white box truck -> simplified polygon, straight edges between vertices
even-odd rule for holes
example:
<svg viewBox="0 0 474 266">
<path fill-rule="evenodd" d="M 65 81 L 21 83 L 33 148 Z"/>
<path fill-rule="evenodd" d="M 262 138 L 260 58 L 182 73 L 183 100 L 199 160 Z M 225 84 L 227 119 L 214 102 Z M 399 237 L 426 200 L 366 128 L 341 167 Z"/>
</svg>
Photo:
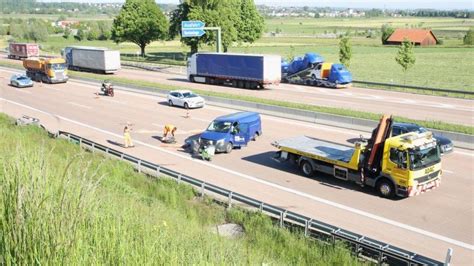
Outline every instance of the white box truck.
<svg viewBox="0 0 474 266">
<path fill-rule="evenodd" d="M 77 47 L 66 47 L 63 51 L 63 55 L 68 65 L 68 68 L 72 70 L 92 72 L 101 73 L 107 74 L 116 72 L 121 68 L 120 57 L 120 52 L 116 50 L 109 50 L 109 48 L 76 46 Z"/>
</svg>

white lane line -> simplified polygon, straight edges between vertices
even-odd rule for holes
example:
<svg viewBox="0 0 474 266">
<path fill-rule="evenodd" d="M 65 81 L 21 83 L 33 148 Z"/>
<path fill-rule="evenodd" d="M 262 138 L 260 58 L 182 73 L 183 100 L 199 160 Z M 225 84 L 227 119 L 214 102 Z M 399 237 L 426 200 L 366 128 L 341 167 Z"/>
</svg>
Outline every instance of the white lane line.
<svg viewBox="0 0 474 266">
<path fill-rule="evenodd" d="M 92 109 L 92 107 L 80 104 L 73 102 L 67 102 L 68 104 L 83 108 L 88 109 Z"/>
<path fill-rule="evenodd" d="M 452 171 L 443 169 L 443 171 L 442 169 L 443 173 L 453 174 L 455 172 Z"/>
<path fill-rule="evenodd" d="M 471 250 L 474 250 L 474 245 L 457 240 L 441 235 L 395 221 L 370 213 L 354 208 L 305 193 L 263 180 L 259 179 L 255 177 L 238 172 L 200 160 L 178 153 L 174 152 L 158 147 L 149 144 L 141 141 L 135 141 L 135 143 L 187 160 L 213 168 L 225 172 L 256 182 L 290 193 L 321 203 L 347 211 L 368 218 L 400 228 L 438 240 Z M 74 124 L 113 136 L 122 139 L 122 135 L 111 132 L 76 121 L 59 115 L 55 115 L 29 106 L 2 98 L 0 98 L 2 100 L 25 108 L 56 117 Z"/>
</svg>

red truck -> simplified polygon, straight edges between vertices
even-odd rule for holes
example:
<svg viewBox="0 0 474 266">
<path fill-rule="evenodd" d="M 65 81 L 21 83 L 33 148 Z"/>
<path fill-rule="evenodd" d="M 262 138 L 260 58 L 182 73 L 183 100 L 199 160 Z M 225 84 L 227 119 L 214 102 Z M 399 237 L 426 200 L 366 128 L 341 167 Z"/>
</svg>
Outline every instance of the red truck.
<svg viewBox="0 0 474 266">
<path fill-rule="evenodd" d="M 10 43 L 9 46 L 9 51 L 8 58 L 13 59 L 20 59 L 34 57 L 38 57 L 39 55 L 39 46 L 38 44 L 26 43 Z"/>
</svg>

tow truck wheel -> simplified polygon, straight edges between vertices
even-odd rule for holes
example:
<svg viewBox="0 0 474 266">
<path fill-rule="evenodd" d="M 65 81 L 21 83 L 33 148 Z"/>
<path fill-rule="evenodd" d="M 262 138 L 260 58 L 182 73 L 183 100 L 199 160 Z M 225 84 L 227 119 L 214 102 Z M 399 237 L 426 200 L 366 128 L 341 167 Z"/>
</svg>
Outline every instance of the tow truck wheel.
<svg viewBox="0 0 474 266">
<path fill-rule="evenodd" d="M 233 148 L 233 144 L 229 142 L 225 145 L 225 153 L 229 153 L 231 152 Z"/>
<path fill-rule="evenodd" d="M 313 175 L 314 171 L 313 167 L 312 167 L 311 163 L 305 160 L 301 162 L 300 167 L 303 174 L 307 177 L 311 177 Z"/>
<path fill-rule="evenodd" d="M 393 184 L 392 183 L 392 182 L 386 179 L 383 179 L 379 181 L 378 180 L 376 188 L 378 193 L 381 197 L 388 198 L 393 198 L 395 193 Z"/>
</svg>

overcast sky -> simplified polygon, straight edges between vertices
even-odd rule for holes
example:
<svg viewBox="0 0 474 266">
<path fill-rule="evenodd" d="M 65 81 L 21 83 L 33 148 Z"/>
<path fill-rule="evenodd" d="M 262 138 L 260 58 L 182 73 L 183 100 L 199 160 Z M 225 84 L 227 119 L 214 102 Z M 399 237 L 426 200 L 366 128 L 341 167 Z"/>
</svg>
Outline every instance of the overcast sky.
<svg viewBox="0 0 474 266">
<path fill-rule="evenodd" d="M 474 0 L 384 0 L 308 0 L 295 0 L 291 1 L 285 0 L 255 0 L 256 4 L 263 4 L 271 6 L 305 6 L 328 7 L 341 7 L 364 8 L 385 8 L 389 9 L 398 8 L 405 8 L 409 9 L 420 8 L 447 9 L 474 9 Z M 124 2 L 124 0 L 65 0 L 61 1 L 57 0 L 42 0 L 42 2 L 90 2 L 101 3 L 120 2 Z M 156 0 L 157 3 L 170 3 L 175 4 L 179 3 L 179 0 Z"/>
</svg>

